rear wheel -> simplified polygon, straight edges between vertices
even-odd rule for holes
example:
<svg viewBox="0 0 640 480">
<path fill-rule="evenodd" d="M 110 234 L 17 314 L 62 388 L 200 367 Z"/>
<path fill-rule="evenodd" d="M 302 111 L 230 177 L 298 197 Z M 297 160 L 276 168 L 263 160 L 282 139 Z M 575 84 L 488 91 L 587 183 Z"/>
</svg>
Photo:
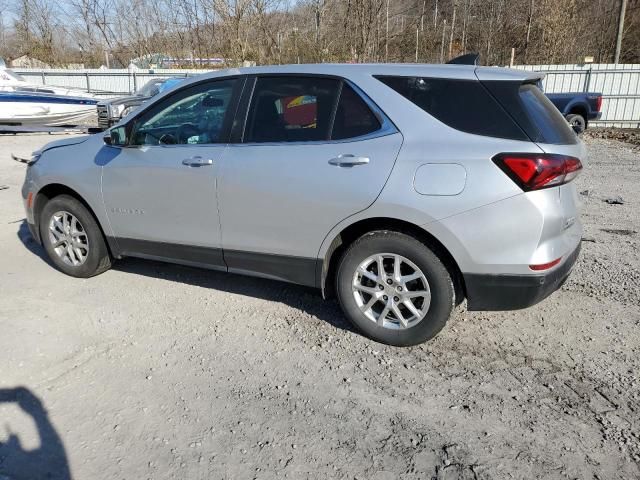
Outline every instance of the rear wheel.
<svg viewBox="0 0 640 480">
<path fill-rule="evenodd" d="M 582 134 L 586 129 L 586 119 L 582 115 L 578 114 L 569 114 L 566 118 L 571 126 L 578 134 Z"/>
<path fill-rule="evenodd" d="M 453 283 L 448 271 L 437 256 L 421 242 L 406 234 L 388 231 L 376 231 L 365 235 L 353 243 L 345 253 L 340 262 L 336 279 L 338 299 L 345 314 L 354 325 L 367 336 L 382 343 L 398 346 L 408 346 L 422 343 L 434 337 L 445 325 L 454 306 L 455 297 Z"/>
<path fill-rule="evenodd" d="M 40 234 L 43 245 L 49 257 L 56 267 L 63 272 L 74 277 L 87 278 L 103 272 L 111 267 L 111 258 L 102 233 L 93 216 L 82 203 L 75 198 L 68 195 L 60 195 L 48 201 L 44 207 L 39 222 Z"/>
</svg>

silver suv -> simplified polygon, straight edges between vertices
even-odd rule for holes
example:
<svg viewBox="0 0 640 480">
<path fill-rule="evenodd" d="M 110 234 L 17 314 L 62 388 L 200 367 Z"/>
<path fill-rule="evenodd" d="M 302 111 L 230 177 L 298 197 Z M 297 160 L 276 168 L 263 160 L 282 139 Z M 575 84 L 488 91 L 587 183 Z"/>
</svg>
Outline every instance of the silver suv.
<svg viewBox="0 0 640 480">
<path fill-rule="evenodd" d="M 537 87 L 539 73 L 460 65 L 292 65 L 231 70 L 195 77 L 162 94 L 129 115 L 107 133 L 52 142 L 34 154 L 22 190 L 29 227 L 56 267 L 74 277 L 89 277 L 107 270 L 116 258 L 134 256 L 282 280 L 320 288 L 324 296 L 336 295 L 346 315 L 367 337 L 401 347 L 425 342 L 442 329 L 456 304 L 466 299 L 468 310 L 504 310 L 524 308 L 539 302 L 561 286 L 578 257 L 581 233 L 573 178 L 581 171 L 585 148 L 561 115 Z"/>
</svg>

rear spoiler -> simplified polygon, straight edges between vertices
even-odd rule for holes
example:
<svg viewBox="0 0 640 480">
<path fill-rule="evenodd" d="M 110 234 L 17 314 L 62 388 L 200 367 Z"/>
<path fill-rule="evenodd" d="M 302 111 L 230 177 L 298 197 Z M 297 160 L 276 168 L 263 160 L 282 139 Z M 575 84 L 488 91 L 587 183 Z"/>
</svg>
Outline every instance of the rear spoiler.
<svg viewBox="0 0 640 480">
<path fill-rule="evenodd" d="M 479 65 L 479 53 L 469 53 L 462 55 L 458 56 L 446 62 L 447 64 L 470 65 Z"/>
<path fill-rule="evenodd" d="M 478 53 L 468 53 L 454 58 L 445 63 L 447 64 L 466 65 L 472 65 L 478 67 L 475 71 L 477 76 L 480 81 L 502 80 L 507 80 L 518 81 L 522 83 L 539 83 L 546 75 L 540 72 L 494 67 L 484 67 L 480 66 Z"/>
<path fill-rule="evenodd" d="M 475 70 L 475 74 L 480 81 L 514 81 L 522 83 L 529 83 L 534 84 L 542 80 L 545 76 L 545 74 L 541 72 L 529 71 L 498 67 L 477 67 Z"/>
</svg>

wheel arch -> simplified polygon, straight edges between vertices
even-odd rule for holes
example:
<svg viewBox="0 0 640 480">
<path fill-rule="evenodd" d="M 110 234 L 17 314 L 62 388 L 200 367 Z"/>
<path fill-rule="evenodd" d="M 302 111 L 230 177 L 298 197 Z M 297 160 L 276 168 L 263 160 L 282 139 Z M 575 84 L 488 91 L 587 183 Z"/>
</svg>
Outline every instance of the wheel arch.
<svg viewBox="0 0 640 480">
<path fill-rule="evenodd" d="M 45 206 L 48 201 L 60 195 L 68 195 L 79 201 L 89 212 L 92 215 L 102 234 L 105 239 L 109 253 L 113 255 L 115 251 L 114 245 L 112 245 L 110 237 L 106 233 L 99 219 L 91 205 L 84 199 L 82 195 L 72 188 L 66 185 L 58 183 L 51 183 L 44 186 L 36 193 L 33 207 L 33 211 L 35 227 L 36 241 L 41 244 L 40 231 L 40 217 Z"/>
<path fill-rule="evenodd" d="M 582 103 L 576 103 L 569 106 L 567 115 L 576 114 L 578 114 L 582 116 L 585 120 L 585 125 L 588 121 L 588 109 L 586 105 Z"/>
<path fill-rule="evenodd" d="M 434 252 L 443 263 L 449 272 L 454 283 L 456 301 L 456 305 L 460 304 L 466 297 L 466 293 L 463 276 L 457 262 L 449 251 L 433 234 L 421 227 L 407 221 L 388 217 L 374 217 L 359 220 L 347 226 L 333 238 L 324 256 L 321 260 L 321 267 L 318 280 L 322 293 L 325 298 L 333 297 L 335 293 L 335 276 L 339 262 L 347 248 L 357 239 L 366 234 L 374 231 L 385 230 L 400 232 L 411 236 L 422 242 Z"/>
</svg>

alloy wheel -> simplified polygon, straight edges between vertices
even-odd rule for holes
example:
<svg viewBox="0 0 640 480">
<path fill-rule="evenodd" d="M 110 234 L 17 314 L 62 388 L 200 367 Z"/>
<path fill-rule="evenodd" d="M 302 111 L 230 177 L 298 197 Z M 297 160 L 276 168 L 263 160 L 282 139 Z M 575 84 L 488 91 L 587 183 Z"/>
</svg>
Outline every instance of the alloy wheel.
<svg viewBox="0 0 640 480">
<path fill-rule="evenodd" d="M 359 265 L 354 274 L 352 285 L 352 292 L 356 302 L 362 313 L 368 318 L 380 326 L 391 329 L 404 329 L 412 327 L 424 319 L 431 303 L 431 291 L 426 277 L 419 267 L 403 256 L 391 253 L 380 253 L 368 257 Z"/>
<path fill-rule="evenodd" d="M 76 267 L 82 265 L 86 260 L 89 253 L 89 240 L 86 231 L 78 219 L 72 214 L 66 211 L 58 211 L 52 215 L 49 224 L 49 240 L 54 251 L 66 264 Z"/>
</svg>

